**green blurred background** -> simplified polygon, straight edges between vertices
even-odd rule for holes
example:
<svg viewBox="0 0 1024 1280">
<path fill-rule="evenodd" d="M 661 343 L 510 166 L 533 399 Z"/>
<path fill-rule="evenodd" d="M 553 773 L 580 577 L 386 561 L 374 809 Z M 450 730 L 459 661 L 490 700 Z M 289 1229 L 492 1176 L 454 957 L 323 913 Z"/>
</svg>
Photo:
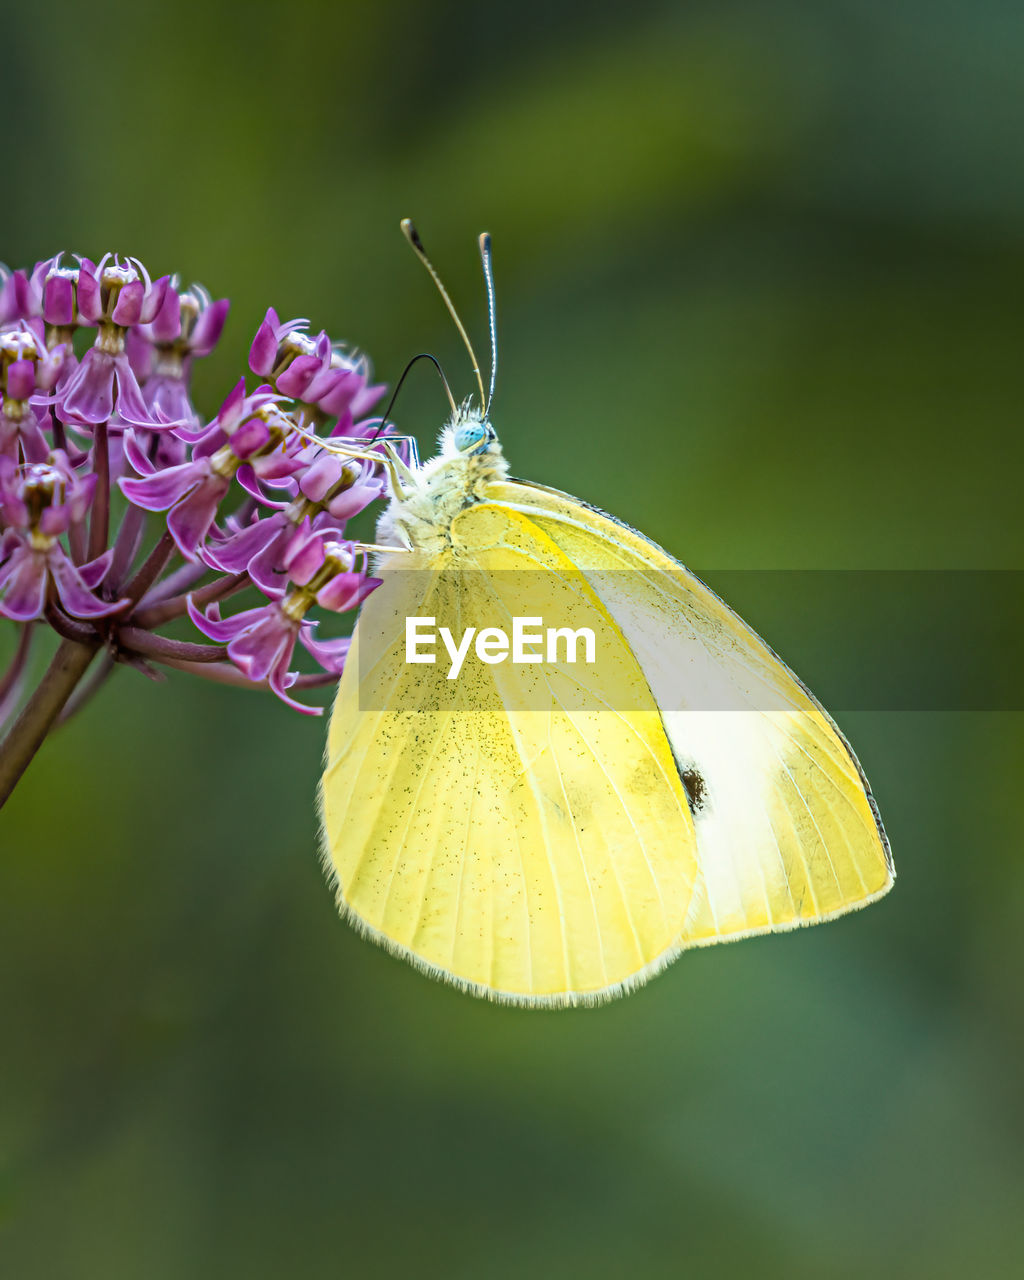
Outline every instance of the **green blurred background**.
<svg viewBox="0 0 1024 1280">
<path fill-rule="evenodd" d="M 313 799 L 324 730 L 266 698 L 173 678 L 156 687 L 127 670 L 40 755 L 0 819 L 0 1275 L 35 1280 L 366 1275 L 428 1277 L 1015 1277 L 1024 1273 L 1022 755 L 1020 714 L 837 712 L 875 785 L 901 878 L 887 901 L 828 927 L 690 954 L 640 992 L 602 1009 L 545 1014 L 491 1007 L 434 984 L 361 940 L 338 920 L 318 867 Z M 1020 568 L 1020 384 L 1024 267 L 1024 11 L 1006 2 L 544 3 L 112 4 L 3 5 L 5 142 L 0 257 L 17 266 L 63 249 L 131 252 L 235 300 L 223 346 L 198 374 L 197 401 L 210 412 L 242 370 L 250 337 L 268 303 L 361 345 L 392 383 L 410 354 L 433 349 L 466 394 L 470 371 L 436 297 L 396 230 L 412 214 L 471 326 L 484 342 L 476 232 L 494 233 L 502 359 L 494 416 L 516 473 L 573 491 L 633 522 L 713 579 L 715 568 Z M 445 409 L 437 383 L 418 370 L 397 417 L 427 447 Z M 768 638 L 784 655 L 799 650 L 806 618 L 776 618 Z M 858 654 L 837 647 L 821 669 L 854 684 Z M 983 659 L 1017 663 L 1018 643 Z"/>
</svg>

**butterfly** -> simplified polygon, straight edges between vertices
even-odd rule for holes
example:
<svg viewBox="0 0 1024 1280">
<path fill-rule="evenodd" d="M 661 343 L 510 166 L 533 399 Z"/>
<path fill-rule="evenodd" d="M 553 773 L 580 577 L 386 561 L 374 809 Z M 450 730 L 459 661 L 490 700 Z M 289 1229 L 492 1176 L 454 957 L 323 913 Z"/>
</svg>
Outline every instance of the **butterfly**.
<svg viewBox="0 0 1024 1280">
<path fill-rule="evenodd" d="M 688 948 L 825 921 L 884 896 L 895 878 L 888 842 L 866 778 L 848 742 L 820 704 L 768 645 L 706 585 L 654 542 L 608 514 L 556 489 L 513 479 L 489 413 L 497 361 L 489 237 L 480 237 L 491 319 L 491 387 L 486 397 L 473 348 L 410 222 L 402 227 L 436 282 L 473 358 L 481 402 L 453 407 L 436 458 L 407 465 L 390 449 L 391 500 L 377 527 L 379 587 L 363 604 L 333 709 L 320 791 L 324 863 L 343 914 L 363 933 L 428 973 L 476 995 L 530 1007 L 597 1003 L 639 986 Z M 501 631 L 484 623 L 539 620 L 546 614 L 571 623 L 585 619 L 601 659 L 588 665 L 568 660 L 511 662 L 477 651 L 452 680 L 448 660 L 410 659 L 408 620 L 454 635 Z"/>
</svg>

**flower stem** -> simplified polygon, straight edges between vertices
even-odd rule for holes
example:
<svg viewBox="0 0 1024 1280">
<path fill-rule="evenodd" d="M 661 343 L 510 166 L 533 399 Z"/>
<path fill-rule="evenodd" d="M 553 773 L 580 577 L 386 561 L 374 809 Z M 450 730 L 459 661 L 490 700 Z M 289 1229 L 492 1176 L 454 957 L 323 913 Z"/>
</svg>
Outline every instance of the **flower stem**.
<svg viewBox="0 0 1024 1280">
<path fill-rule="evenodd" d="M 88 555 L 90 560 L 97 558 L 106 550 L 109 533 L 110 499 L 110 464 L 107 425 L 101 422 L 95 427 L 92 456 L 93 471 L 97 478 L 97 482 L 93 497 L 89 534 Z"/>
<path fill-rule="evenodd" d="M 94 627 L 85 625 L 78 621 L 73 620 L 57 608 L 51 606 L 47 608 L 46 616 L 47 620 L 55 631 L 65 639 L 71 641 L 86 645 L 101 639 Z"/>
<path fill-rule="evenodd" d="M 91 672 L 88 677 L 78 685 L 59 715 L 56 723 L 58 727 L 63 725 L 79 711 L 107 681 L 117 665 L 108 652 L 103 657 L 100 662 Z"/>
<path fill-rule="evenodd" d="M 227 651 L 225 645 L 203 644 L 176 640 L 155 634 L 135 626 L 124 626 L 118 629 L 118 641 L 125 650 L 161 661 L 170 658 L 196 662 L 215 662 L 224 660 Z"/>
<path fill-rule="evenodd" d="M 124 515 L 114 545 L 114 553 L 107 580 L 115 594 L 122 582 L 126 579 L 137 552 L 145 528 L 146 512 L 136 506 L 129 506 Z"/>
<path fill-rule="evenodd" d="M 149 589 L 162 571 L 176 548 L 171 534 L 165 530 L 133 578 L 125 586 L 122 593 L 134 602 L 139 601 Z"/>
<path fill-rule="evenodd" d="M 17 679 L 27 659 L 33 630 L 33 623 L 29 622 L 21 625 L 16 649 L 8 669 L 0 680 L 0 701 L 4 698 Z"/>
<path fill-rule="evenodd" d="M 228 664 L 217 664 L 199 663 L 167 657 L 161 659 L 164 665 L 192 674 L 216 683 L 253 690 L 268 690 L 267 681 L 254 681 L 245 676 L 240 670 Z M 338 683 L 339 677 L 336 673 L 318 672 L 300 675 L 288 689 L 311 688 L 321 687 Z"/>
<path fill-rule="evenodd" d="M 89 666 L 99 646 L 99 639 L 93 644 L 82 644 L 67 639 L 62 642 L 47 671 L 0 746 L 0 808 L 5 803 L 49 731 L 78 682 Z"/>
<path fill-rule="evenodd" d="M 132 621 L 141 627 L 151 629 L 185 613 L 190 593 L 197 607 L 202 608 L 210 603 L 225 599 L 249 586 L 251 581 L 247 572 L 222 577 L 193 593 L 185 592 L 135 614 Z"/>
<path fill-rule="evenodd" d="M 32 621 L 21 626 L 16 650 L 8 669 L 0 680 L 0 726 L 2 726 L 17 705 L 28 667 L 28 661 L 34 629 Z"/>
<path fill-rule="evenodd" d="M 156 584 L 139 602 L 140 606 L 148 607 L 179 593 L 193 584 L 209 571 L 205 563 L 194 564 L 186 562 L 173 571 L 164 579 Z"/>
</svg>

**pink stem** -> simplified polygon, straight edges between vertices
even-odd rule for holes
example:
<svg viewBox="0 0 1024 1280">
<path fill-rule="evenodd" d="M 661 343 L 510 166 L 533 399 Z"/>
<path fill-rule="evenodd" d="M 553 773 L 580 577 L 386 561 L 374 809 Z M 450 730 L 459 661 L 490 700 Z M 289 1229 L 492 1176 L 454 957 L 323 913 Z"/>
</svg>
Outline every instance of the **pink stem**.
<svg viewBox="0 0 1024 1280">
<path fill-rule="evenodd" d="M 171 659 L 201 663 L 221 662 L 226 657 L 226 646 L 202 644 L 180 641 L 158 635 L 136 626 L 121 626 L 117 632 L 118 642 L 124 649 L 163 661 Z"/>
<path fill-rule="evenodd" d="M 97 484 L 93 495 L 88 544 L 88 559 L 94 560 L 106 551 L 109 534 L 110 500 L 110 460 L 107 423 L 100 423 L 95 427 L 92 452 L 93 462 L 93 471 L 97 478 Z"/>
<path fill-rule="evenodd" d="M 191 594 L 195 604 L 201 608 L 212 602 L 225 599 L 243 590 L 251 584 L 247 573 L 243 572 L 235 575 L 222 577 Z M 190 592 L 186 592 L 137 613 L 133 616 L 133 622 L 146 629 L 151 629 L 185 613 Z"/>
<path fill-rule="evenodd" d="M 264 682 L 252 681 L 236 668 L 228 664 L 199 665 L 191 662 L 172 659 L 164 659 L 163 664 L 217 683 L 247 689 L 267 689 L 268 685 Z M 321 687 L 337 682 L 339 677 L 334 673 L 319 672 L 312 674 L 300 675 L 288 689 Z"/>
</svg>

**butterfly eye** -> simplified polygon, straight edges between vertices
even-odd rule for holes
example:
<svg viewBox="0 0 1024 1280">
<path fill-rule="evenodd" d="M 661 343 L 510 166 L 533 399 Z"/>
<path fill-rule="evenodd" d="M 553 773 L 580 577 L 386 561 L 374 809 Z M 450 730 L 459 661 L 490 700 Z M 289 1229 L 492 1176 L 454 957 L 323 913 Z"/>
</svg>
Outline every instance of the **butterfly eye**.
<svg viewBox="0 0 1024 1280">
<path fill-rule="evenodd" d="M 455 447 L 461 452 L 478 452 L 497 437 L 489 423 L 475 421 L 464 424 L 457 429 L 454 439 Z"/>
</svg>

